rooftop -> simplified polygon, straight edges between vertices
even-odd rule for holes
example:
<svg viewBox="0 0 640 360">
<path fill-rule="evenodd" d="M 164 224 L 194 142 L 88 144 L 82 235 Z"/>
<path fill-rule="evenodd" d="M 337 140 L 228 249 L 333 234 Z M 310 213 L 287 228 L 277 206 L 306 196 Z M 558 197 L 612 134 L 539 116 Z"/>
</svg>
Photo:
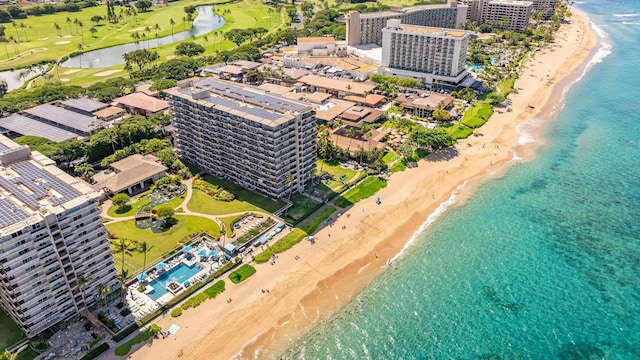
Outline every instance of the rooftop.
<svg viewBox="0 0 640 360">
<path fill-rule="evenodd" d="M 262 90 L 266 92 L 275 94 L 282 95 L 292 91 L 293 89 L 289 87 L 269 83 L 265 83 L 261 85 L 257 87 L 257 88 Z"/>
<path fill-rule="evenodd" d="M 362 96 L 355 95 L 345 96 L 344 99 L 350 101 L 362 103 L 367 105 L 374 106 L 376 105 L 385 99 L 385 96 L 376 94 L 367 94 L 366 98 Z"/>
<path fill-rule="evenodd" d="M 87 116 L 59 107 L 48 104 L 43 104 L 23 111 L 26 113 L 53 123 L 64 125 L 77 130 L 82 133 L 89 133 L 96 128 L 94 116 Z"/>
<path fill-rule="evenodd" d="M 190 87 L 178 87 L 165 91 L 172 95 L 188 99 L 201 104 L 217 108 L 223 111 L 241 116 L 245 118 L 265 124 L 274 125 L 279 122 L 291 119 L 296 114 L 311 111 L 311 107 L 307 104 L 289 99 L 280 95 L 263 92 L 256 88 L 218 79 L 204 79 L 190 83 Z"/>
<path fill-rule="evenodd" d="M 298 37 L 297 40 L 298 43 L 303 42 L 334 42 L 335 40 L 333 36 L 322 36 L 318 37 Z"/>
<path fill-rule="evenodd" d="M 21 229 L 32 216 L 41 216 L 51 211 L 60 211 L 65 209 L 61 205 L 79 198 L 84 200 L 83 194 L 90 198 L 99 196 L 83 182 L 70 176 L 56 167 L 53 161 L 38 153 L 31 153 L 29 146 L 22 146 L 3 136 L 0 136 L 0 235 Z M 14 228 L 10 228 L 14 224 L 19 224 Z"/>
<path fill-rule="evenodd" d="M 158 158 L 152 155 L 144 155 L 136 154 L 110 164 L 110 167 L 116 170 L 116 172 L 96 183 L 93 188 L 97 190 L 105 188 L 114 193 L 118 192 L 140 182 L 166 171 L 167 168 L 158 162 Z"/>
<path fill-rule="evenodd" d="M 136 92 L 137 93 L 132 93 L 119 98 L 114 99 L 113 102 L 119 104 L 145 110 L 146 111 L 154 113 L 169 108 L 169 102 L 152 97 L 145 94 Z"/>
<path fill-rule="evenodd" d="M 103 119 L 111 117 L 124 112 L 124 110 L 120 108 L 112 106 L 108 107 L 92 113 L 96 116 Z"/>
<path fill-rule="evenodd" d="M 247 71 L 243 68 L 243 67 L 235 65 L 225 65 L 215 69 L 214 72 L 225 73 L 233 74 L 234 75 L 238 75 L 243 73 Z"/>
<path fill-rule="evenodd" d="M 354 82 L 349 80 L 343 80 L 324 77 L 316 75 L 308 75 L 301 78 L 300 81 L 310 85 L 336 91 L 341 91 L 349 93 L 361 94 L 365 92 L 371 92 L 376 86 L 375 84 Z"/>
<path fill-rule="evenodd" d="M 55 142 L 59 142 L 79 137 L 80 135 L 39 121 L 19 114 L 13 114 L 0 120 L 0 128 L 22 135 L 35 136 L 46 138 Z"/>
<path fill-rule="evenodd" d="M 326 121 L 330 121 L 334 119 L 345 111 L 354 106 L 355 104 L 351 102 L 347 101 L 339 100 L 335 99 L 331 99 L 325 104 L 321 105 L 316 108 L 316 118 L 322 120 Z"/>
<path fill-rule="evenodd" d="M 402 24 L 398 27 L 388 26 L 383 30 L 392 30 L 397 31 L 399 30 L 414 33 L 418 33 L 427 35 L 438 36 L 444 36 L 449 37 L 462 38 L 469 35 L 470 33 L 466 31 L 450 29 L 431 27 L 412 25 Z"/>
<path fill-rule="evenodd" d="M 430 9 L 436 9 L 449 8 L 453 7 L 449 4 L 428 4 L 426 5 L 419 5 L 408 7 L 401 8 L 397 7 L 392 7 L 390 10 L 377 12 L 367 13 L 360 13 L 360 18 L 375 18 L 389 16 L 399 16 L 399 14 L 403 14 Z M 457 4 L 460 8 L 463 4 Z"/>
<path fill-rule="evenodd" d="M 62 101 L 61 102 L 64 106 L 86 112 L 92 113 L 99 110 L 107 107 L 109 105 L 104 103 L 85 98 L 79 98 L 75 99 L 70 99 Z"/>
</svg>

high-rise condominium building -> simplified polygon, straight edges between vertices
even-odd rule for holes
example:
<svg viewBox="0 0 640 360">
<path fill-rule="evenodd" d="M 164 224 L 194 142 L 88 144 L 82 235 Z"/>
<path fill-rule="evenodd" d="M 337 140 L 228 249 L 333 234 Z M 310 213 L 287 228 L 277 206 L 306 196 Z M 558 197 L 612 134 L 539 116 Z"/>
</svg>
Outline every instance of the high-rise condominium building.
<svg viewBox="0 0 640 360">
<path fill-rule="evenodd" d="M 0 305 L 29 338 L 35 336 L 53 325 L 78 315 L 97 300 L 99 284 L 104 284 L 114 290 L 118 284 L 111 250 L 98 208 L 100 195 L 81 180 L 72 177 L 57 168 L 52 160 L 38 153 L 32 153 L 28 146 L 21 146 L 5 137 L 0 135 Z"/>
<path fill-rule="evenodd" d="M 382 39 L 382 29 L 387 25 L 387 21 L 391 19 L 400 19 L 403 24 L 425 26 L 449 28 L 456 28 L 464 24 L 466 17 L 467 6 L 463 5 L 458 5 L 457 1 L 450 1 L 446 4 L 438 5 L 422 5 L 404 8 L 398 7 L 391 7 L 388 11 L 384 11 L 371 13 L 360 13 L 356 11 L 350 12 L 346 17 L 346 39 L 347 45 L 371 44 L 376 44 L 381 45 Z"/>
<path fill-rule="evenodd" d="M 387 27 L 383 29 L 382 64 L 379 71 L 385 75 L 416 78 L 433 87 L 439 87 L 436 85 L 452 85 L 453 87 L 466 77 L 465 61 L 470 33 L 463 30 L 458 30 L 428 27 L 401 24 L 398 19 L 389 20 Z"/>
<path fill-rule="evenodd" d="M 522 31 L 529 23 L 533 9 L 542 11 L 546 17 L 550 10 L 552 15 L 556 0 L 536 0 L 532 1 L 512 0 L 463 0 L 468 6 L 467 19 L 477 24 L 489 24 L 498 29 L 506 29 L 516 31 Z M 549 11 L 549 6 L 553 5 Z"/>
<path fill-rule="evenodd" d="M 274 198 L 279 198 L 291 191 L 300 191 L 309 183 L 316 159 L 315 140 L 315 111 L 307 104 L 262 91 L 257 88 L 220 80 L 205 79 L 193 82 L 189 80 L 180 83 L 178 87 L 167 90 L 172 103 L 172 120 L 175 127 L 175 144 L 177 152 L 183 159 L 196 165 L 215 176 L 232 181 L 242 186 Z M 293 175 L 293 183 L 287 182 L 288 175 Z"/>
</svg>

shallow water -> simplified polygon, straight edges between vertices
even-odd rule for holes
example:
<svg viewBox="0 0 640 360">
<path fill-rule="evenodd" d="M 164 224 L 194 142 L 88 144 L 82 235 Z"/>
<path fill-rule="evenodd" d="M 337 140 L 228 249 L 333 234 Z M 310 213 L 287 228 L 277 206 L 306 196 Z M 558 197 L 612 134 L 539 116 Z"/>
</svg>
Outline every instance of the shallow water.
<svg viewBox="0 0 640 360">
<path fill-rule="evenodd" d="M 305 335 L 284 354 L 285 358 L 308 359 L 640 359 L 640 226 L 637 219 L 640 212 L 640 154 L 637 131 L 640 91 L 640 74 L 628 70 L 640 68 L 640 4 L 636 1 L 591 1 L 575 4 L 607 35 L 612 46 L 611 55 L 604 49 L 595 60 L 600 61 L 566 94 L 566 102 L 558 117 L 545 131 L 546 144 L 534 162 L 514 166 L 505 176 L 481 186 L 464 206 L 450 210 L 440 219 L 396 262 L 395 269 L 387 271 L 340 311 Z M 531 134 L 523 134 L 522 143 L 532 140 Z"/>
</svg>

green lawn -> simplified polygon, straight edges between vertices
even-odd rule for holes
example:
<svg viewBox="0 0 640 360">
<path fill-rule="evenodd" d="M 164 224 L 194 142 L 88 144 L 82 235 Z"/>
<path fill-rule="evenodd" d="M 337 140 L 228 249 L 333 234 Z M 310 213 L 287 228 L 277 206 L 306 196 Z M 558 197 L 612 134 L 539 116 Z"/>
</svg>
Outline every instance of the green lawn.
<svg viewBox="0 0 640 360">
<path fill-rule="evenodd" d="M 16 20 L 17 28 L 7 24 L 5 32 L 7 38 L 11 36 L 16 39 L 20 38 L 20 43 L 16 44 L 19 55 L 15 55 L 13 45 L 7 46 L 6 51 L 0 53 L 0 69 L 19 67 L 45 60 L 55 60 L 65 55 L 78 50 L 78 46 L 83 43 L 83 50 L 88 51 L 120 44 L 132 42 L 131 34 L 136 30 L 149 26 L 152 30 L 147 34 L 154 39 L 156 31 L 159 37 L 171 35 L 170 18 L 175 20 L 174 32 L 182 31 L 182 18 L 185 14 L 183 9 L 185 5 L 200 3 L 196 1 L 177 1 L 168 6 L 157 6 L 144 13 L 139 13 L 137 18 L 129 18 L 118 24 L 110 24 L 103 21 L 99 26 L 89 20 L 94 16 L 106 16 L 106 6 L 100 6 L 83 9 L 78 12 L 61 12 L 53 14 L 37 16 L 31 16 L 23 20 Z M 73 24 L 76 18 L 84 24 L 82 29 Z M 93 26 L 97 31 L 93 37 L 89 30 Z M 123 7 L 116 6 L 115 11 L 118 15 Z M 58 35 L 54 24 L 58 24 L 61 29 Z M 156 24 L 160 25 L 160 30 L 153 30 Z M 19 28 L 24 23 L 25 29 Z M 67 22 L 68 17 L 72 22 Z"/>
<path fill-rule="evenodd" d="M 299 228 L 304 231 L 308 234 L 313 234 L 324 220 L 331 216 L 335 211 L 336 207 L 329 205 L 320 212 L 315 215 L 311 218 L 304 222 Z"/>
<path fill-rule="evenodd" d="M 248 264 L 244 264 L 236 270 L 230 274 L 229 275 L 229 279 L 235 284 L 237 284 L 245 280 L 254 274 L 255 274 L 256 270 L 254 267 Z"/>
<path fill-rule="evenodd" d="M 458 140 L 459 139 L 463 139 L 468 137 L 473 133 L 472 129 L 466 126 L 454 125 L 449 125 L 451 126 L 446 126 L 441 128 L 443 129 L 449 133 L 454 141 Z"/>
<path fill-rule="evenodd" d="M 126 217 L 135 215 L 142 207 L 150 202 L 150 200 L 147 196 L 142 198 L 134 198 L 132 203 L 131 201 L 127 204 L 120 211 L 119 207 L 113 205 L 107 210 L 107 215 L 111 217 Z"/>
<path fill-rule="evenodd" d="M 193 216 L 176 215 L 177 224 L 173 225 L 169 230 L 161 233 L 155 233 L 149 229 L 139 230 L 135 225 L 135 220 L 130 220 L 108 224 L 106 224 L 107 230 L 119 238 L 123 238 L 134 241 L 147 241 L 151 247 L 147 254 L 147 266 L 169 252 L 179 247 L 179 242 L 189 240 L 190 235 L 204 231 L 219 235 L 220 231 L 219 225 L 212 220 L 206 218 Z M 131 264 L 135 267 L 134 271 L 141 269 L 143 264 L 143 254 L 138 252 L 132 252 L 131 256 L 125 255 L 125 262 Z M 116 267 L 120 270 L 121 264 L 121 253 L 114 253 L 114 259 L 116 262 Z"/>
<path fill-rule="evenodd" d="M 298 243 L 308 235 L 306 232 L 300 229 L 295 229 L 274 243 L 269 245 L 265 250 L 254 257 L 254 260 L 258 263 L 262 263 L 266 262 L 270 259 L 272 255 L 276 254 L 281 253 L 291 248 Z"/>
<path fill-rule="evenodd" d="M 377 191 L 387 186 L 387 181 L 377 176 L 373 176 L 366 179 L 362 182 L 353 188 L 349 190 L 338 199 L 336 200 L 335 204 L 340 207 L 343 208 L 353 205 L 359 201 L 374 195 Z"/>
<path fill-rule="evenodd" d="M 317 209 L 321 204 L 321 203 L 314 200 L 304 195 L 296 194 L 291 199 L 293 206 L 289 209 L 284 217 L 289 220 L 293 223 L 296 223 Z"/>
<path fill-rule="evenodd" d="M 209 175 L 205 175 L 202 179 L 212 184 L 222 187 L 235 195 L 235 200 L 228 202 L 216 200 L 199 190 L 194 190 L 190 201 L 186 207 L 190 210 L 196 212 L 215 215 L 220 215 L 240 212 L 259 211 L 270 213 L 277 211 L 285 205 L 284 201 L 273 201 L 233 183 L 223 180 L 215 178 Z"/>
<path fill-rule="evenodd" d="M 223 217 L 219 218 L 223 223 L 225 226 L 225 230 L 227 238 L 233 238 L 235 235 L 235 229 L 233 225 L 236 220 L 241 216 L 239 215 L 233 215 L 235 216 Z"/>
<path fill-rule="evenodd" d="M 0 353 L 7 347 L 14 344 L 20 340 L 23 336 L 22 332 L 12 320 L 8 317 L 4 311 L 0 309 Z"/>
<path fill-rule="evenodd" d="M 231 13 L 224 14 L 226 24 L 214 32 L 184 41 L 193 41 L 205 47 L 205 55 L 212 55 L 216 52 L 233 49 L 236 45 L 223 37 L 224 33 L 232 29 L 243 29 L 261 27 L 272 30 L 281 25 L 281 14 L 268 12 L 268 6 L 258 0 L 246 0 L 237 2 L 215 6 L 214 10 L 217 14 L 222 16 L 225 9 L 230 9 Z M 161 29 L 159 36 L 171 35 L 170 18 L 175 20 L 174 32 L 179 32 L 186 29 L 182 22 L 184 14 L 183 7 L 188 4 L 210 4 L 211 2 L 198 1 L 192 2 L 186 1 L 182 2 L 171 2 L 171 6 L 157 8 L 153 15 L 137 21 L 127 28 L 132 29 L 148 26 L 153 28 L 156 23 L 160 25 Z M 124 64 L 112 67 L 96 69 L 84 69 L 71 73 L 79 69 L 59 68 L 60 78 L 65 78 L 64 84 L 71 84 L 85 86 L 114 77 L 128 75 L 124 68 Z M 173 56 L 175 48 L 180 42 L 157 47 L 152 49 L 158 51 L 161 61 L 166 60 L 168 56 Z M 131 32 L 124 30 L 121 32 L 125 38 L 121 43 L 131 42 Z M 119 71 L 109 75 L 100 76 L 96 75 L 104 71 Z M 44 83 L 44 79 L 40 79 L 35 83 L 40 84 Z M 151 37 L 155 39 L 155 31 L 151 30 Z M 177 12 L 170 12 L 166 9 L 171 9 Z M 72 52 L 78 47 L 76 43 Z M 96 49 L 90 48 L 84 51 Z"/>
<path fill-rule="evenodd" d="M 343 186 L 343 182 L 348 182 L 353 179 L 357 175 L 357 171 L 349 168 L 345 168 L 341 167 L 339 163 L 328 163 L 321 160 L 317 160 L 316 164 L 317 168 L 319 174 L 327 173 L 331 175 L 331 180 L 329 184 L 326 184 L 323 179 L 323 183 L 333 190 L 339 190 Z M 340 181 L 340 178 L 346 174 L 345 180 Z"/>
<path fill-rule="evenodd" d="M 493 112 L 493 107 L 490 103 L 486 102 L 476 102 L 466 111 L 462 119 L 461 118 L 461 123 L 466 126 L 473 129 L 480 127 L 486 123 Z"/>
<path fill-rule="evenodd" d="M 382 159 L 387 166 L 400 157 L 396 152 L 392 151 L 388 151 L 383 157 Z"/>
</svg>

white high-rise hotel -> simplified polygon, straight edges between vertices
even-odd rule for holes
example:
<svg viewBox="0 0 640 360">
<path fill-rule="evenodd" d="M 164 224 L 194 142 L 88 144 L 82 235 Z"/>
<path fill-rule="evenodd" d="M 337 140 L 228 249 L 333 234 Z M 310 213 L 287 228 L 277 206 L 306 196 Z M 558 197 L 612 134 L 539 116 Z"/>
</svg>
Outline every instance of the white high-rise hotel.
<svg viewBox="0 0 640 360">
<path fill-rule="evenodd" d="M 32 153 L 28 146 L 21 146 L 5 137 L 0 135 L 0 305 L 29 338 L 35 336 L 53 325 L 78 315 L 98 299 L 98 284 L 104 284 L 115 290 L 118 284 L 111 250 L 98 208 L 100 195 L 81 180 L 72 177 L 57 168 L 52 160 L 38 153 Z M 78 286 L 78 280 L 81 276 L 89 280 L 83 287 Z"/>
<path fill-rule="evenodd" d="M 385 75 L 400 77 L 413 77 L 433 87 L 444 86 L 450 86 L 454 87 L 468 75 L 465 69 L 465 61 L 470 33 L 466 31 L 401 24 L 399 19 L 388 20 L 388 26 L 382 30 L 382 60 L 379 72 Z"/>
</svg>

